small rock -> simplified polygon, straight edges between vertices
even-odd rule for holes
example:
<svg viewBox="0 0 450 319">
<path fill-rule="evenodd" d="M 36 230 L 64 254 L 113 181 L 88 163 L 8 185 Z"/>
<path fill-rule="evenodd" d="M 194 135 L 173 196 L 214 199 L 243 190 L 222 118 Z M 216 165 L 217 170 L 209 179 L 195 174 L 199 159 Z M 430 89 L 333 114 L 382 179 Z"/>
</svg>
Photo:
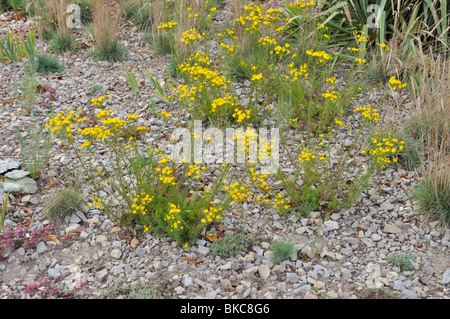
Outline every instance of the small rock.
<svg viewBox="0 0 450 319">
<path fill-rule="evenodd" d="M 383 232 L 388 233 L 397 234 L 402 233 L 402 229 L 394 225 L 386 224 L 383 230 Z"/>
<path fill-rule="evenodd" d="M 119 258 L 123 255 L 122 254 L 121 250 L 117 249 L 113 249 L 110 254 L 111 256 L 112 257 L 116 259 L 121 259 Z"/>
<path fill-rule="evenodd" d="M 194 283 L 192 277 L 188 276 L 184 279 L 183 283 L 185 287 L 190 287 L 194 285 Z"/>
<path fill-rule="evenodd" d="M 444 272 L 441 282 L 443 284 L 449 284 L 450 282 L 450 269 L 448 269 Z"/>
<path fill-rule="evenodd" d="M 262 264 L 264 265 L 259 266 L 259 268 L 258 270 L 261 278 L 265 280 L 270 276 L 270 268 L 266 265 Z"/>
<path fill-rule="evenodd" d="M 328 231 L 332 230 L 336 230 L 339 228 L 339 224 L 336 221 L 328 220 L 324 222 L 325 230 Z"/>
<path fill-rule="evenodd" d="M 40 242 L 36 247 L 37 254 L 38 252 L 39 254 L 44 252 L 47 251 L 47 248 L 44 242 Z"/>
<path fill-rule="evenodd" d="M 295 273 L 288 273 L 286 276 L 286 281 L 291 283 L 295 283 L 299 281 L 300 277 Z"/>
<path fill-rule="evenodd" d="M 10 172 L 6 174 L 5 173 L 5 177 L 15 180 L 21 179 L 29 175 L 30 173 L 28 171 L 20 170 L 15 170 Z"/>
<path fill-rule="evenodd" d="M 197 251 L 200 254 L 204 256 L 205 256 L 209 253 L 210 249 L 208 247 L 204 246 L 198 246 Z"/>
</svg>

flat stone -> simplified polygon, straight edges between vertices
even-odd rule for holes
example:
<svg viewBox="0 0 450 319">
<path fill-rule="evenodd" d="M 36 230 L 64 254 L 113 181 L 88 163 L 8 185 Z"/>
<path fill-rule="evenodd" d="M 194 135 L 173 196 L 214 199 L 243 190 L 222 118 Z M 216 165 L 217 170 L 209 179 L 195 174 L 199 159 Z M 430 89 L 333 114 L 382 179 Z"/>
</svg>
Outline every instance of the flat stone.
<svg viewBox="0 0 450 319">
<path fill-rule="evenodd" d="M 383 232 L 387 233 L 398 234 L 403 232 L 402 229 L 394 225 L 386 224 L 383 230 Z"/>
<path fill-rule="evenodd" d="M 265 280 L 270 276 L 270 268 L 266 265 L 262 264 L 264 265 L 259 266 L 258 272 L 259 272 L 261 278 Z"/>
<path fill-rule="evenodd" d="M 336 230 L 339 228 L 339 224 L 336 221 L 328 220 L 324 222 L 325 230 L 328 231 L 332 230 Z"/>
<path fill-rule="evenodd" d="M 447 269 L 444 273 L 442 278 L 441 283 L 445 284 L 449 284 L 450 282 L 450 269 Z"/>
<path fill-rule="evenodd" d="M 122 254 L 121 250 L 117 249 L 113 249 L 110 254 L 111 256 L 112 257 L 116 259 L 121 259 L 119 258 L 123 255 Z"/>
<path fill-rule="evenodd" d="M 183 283 L 185 287 L 190 287 L 194 285 L 194 283 L 192 277 L 188 276 L 184 279 Z"/>
<path fill-rule="evenodd" d="M 396 207 L 390 203 L 391 202 L 388 201 L 384 202 L 384 203 L 380 205 L 380 209 L 381 209 L 387 212 L 392 210 Z"/>
<path fill-rule="evenodd" d="M 21 192 L 23 193 L 32 194 L 36 193 L 38 189 L 36 181 L 34 179 L 27 177 L 24 178 L 15 180 L 7 178 L 5 178 L 4 183 L 13 183 L 21 186 Z"/>
<path fill-rule="evenodd" d="M 78 224 L 73 224 L 75 225 L 72 225 L 66 228 L 65 230 L 66 234 L 67 234 L 71 233 L 76 232 L 76 231 L 79 226 Z"/>
<path fill-rule="evenodd" d="M 371 237 L 372 240 L 375 241 L 379 241 L 383 238 L 378 234 L 372 234 Z"/>
<path fill-rule="evenodd" d="M 7 159 L 5 160 L 0 160 L 0 174 L 2 174 L 10 170 L 18 168 L 21 166 L 21 163 L 11 159 Z"/>
<path fill-rule="evenodd" d="M 254 266 L 244 270 L 243 273 L 245 277 L 249 277 L 253 276 L 254 273 L 259 270 L 259 267 L 258 266 Z"/>
<path fill-rule="evenodd" d="M 5 183 L 1 183 L 0 185 L 4 193 L 5 192 L 18 193 L 22 192 L 22 188 L 21 185 L 18 184 L 13 182 L 3 182 Z"/>
<path fill-rule="evenodd" d="M 208 247 L 204 246 L 198 246 L 197 251 L 200 254 L 205 256 L 209 253 L 210 249 Z"/>
<path fill-rule="evenodd" d="M 14 180 L 21 179 L 29 175 L 30 173 L 28 171 L 20 170 L 13 170 L 13 171 L 6 173 L 5 176 L 6 177 Z"/>
<path fill-rule="evenodd" d="M 47 248 L 44 242 L 40 242 L 36 247 L 37 254 L 38 252 L 39 254 L 44 252 L 47 251 Z"/>
<path fill-rule="evenodd" d="M 104 270 L 99 271 L 96 273 L 97 279 L 100 283 L 104 281 L 106 278 L 108 274 L 108 270 L 106 269 L 102 269 Z"/>
<path fill-rule="evenodd" d="M 295 283 L 299 281 L 300 277 L 297 274 L 293 273 L 288 273 L 286 276 L 286 281 L 291 283 Z"/>
</svg>

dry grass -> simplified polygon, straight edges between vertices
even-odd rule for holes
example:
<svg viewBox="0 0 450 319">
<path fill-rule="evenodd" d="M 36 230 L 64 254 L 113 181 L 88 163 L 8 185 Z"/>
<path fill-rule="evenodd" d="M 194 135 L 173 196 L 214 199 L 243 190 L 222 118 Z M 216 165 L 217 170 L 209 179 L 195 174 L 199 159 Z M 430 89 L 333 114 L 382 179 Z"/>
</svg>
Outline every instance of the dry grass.
<svg viewBox="0 0 450 319">
<path fill-rule="evenodd" d="M 119 41 L 119 30 L 123 7 L 123 0 L 115 1 L 115 6 L 111 6 L 107 0 L 93 0 L 93 16 L 94 38 L 95 41 L 94 56 L 101 60 L 117 61 L 123 59 L 125 52 Z"/>
<path fill-rule="evenodd" d="M 413 196 L 420 210 L 425 213 L 441 219 L 444 224 L 450 225 L 450 131 L 449 127 L 450 119 L 450 93 L 449 89 L 450 83 L 450 61 L 439 57 L 428 56 L 423 58 L 423 71 L 420 76 L 419 81 L 420 85 L 413 86 L 413 91 L 417 104 L 417 111 L 412 120 L 412 130 L 423 144 L 427 161 L 423 179 L 413 192 Z"/>
</svg>

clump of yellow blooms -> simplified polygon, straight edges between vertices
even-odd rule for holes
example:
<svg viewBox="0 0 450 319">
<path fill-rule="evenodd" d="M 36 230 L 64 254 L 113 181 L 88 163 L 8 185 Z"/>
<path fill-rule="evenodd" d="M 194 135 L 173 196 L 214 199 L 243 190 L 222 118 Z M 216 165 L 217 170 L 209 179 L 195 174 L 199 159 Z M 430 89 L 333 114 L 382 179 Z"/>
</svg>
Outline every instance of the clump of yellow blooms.
<svg viewBox="0 0 450 319">
<path fill-rule="evenodd" d="M 218 208 L 214 207 L 210 207 L 208 208 L 203 210 L 203 214 L 201 220 L 199 221 L 204 224 L 208 222 L 208 223 L 212 223 L 213 221 L 217 221 L 222 219 L 221 215 L 219 214 L 223 213 L 223 208 L 221 207 Z"/>
<path fill-rule="evenodd" d="M 223 188 L 229 193 L 229 195 L 233 200 L 234 201 L 238 203 L 241 202 L 246 201 L 248 197 L 252 194 L 249 189 L 250 185 L 246 183 L 242 183 L 236 182 L 232 184 Z"/>
<path fill-rule="evenodd" d="M 354 112 L 360 112 L 364 118 L 365 118 L 371 122 L 376 123 L 378 123 L 380 118 L 380 116 L 377 110 L 378 109 L 373 109 L 369 106 L 364 106 L 366 107 L 360 107 L 355 109 Z"/>
<path fill-rule="evenodd" d="M 276 208 L 278 213 L 282 211 L 284 209 L 289 209 L 290 207 L 290 201 L 285 198 L 285 194 L 283 193 L 281 193 L 274 197 L 274 203 L 273 208 Z"/>
<path fill-rule="evenodd" d="M 322 94 L 323 97 L 332 101 L 336 100 L 341 98 L 341 94 L 340 93 L 335 91 L 329 92 L 329 90 L 326 91 L 326 92 Z"/>
<path fill-rule="evenodd" d="M 158 29 L 172 29 L 177 26 L 178 23 L 173 20 L 171 21 L 170 21 L 166 23 L 161 23 L 158 27 Z"/>
<path fill-rule="evenodd" d="M 306 52 L 307 55 L 314 57 L 318 59 L 318 63 L 320 64 L 333 59 L 333 57 L 329 54 L 324 51 L 320 51 L 308 50 Z"/>
<path fill-rule="evenodd" d="M 183 43 L 187 45 L 191 42 L 197 41 L 197 40 L 201 39 L 203 34 L 198 33 L 196 29 L 197 28 L 193 28 L 184 32 L 183 32 L 182 36 L 180 40 Z"/>
<path fill-rule="evenodd" d="M 94 201 L 87 206 L 89 207 L 93 207 L 95 205 L 97 209 L 104 209 L 103 203 L 101 198 L 100 197 L 96 195 L 92 195 L 93 200 Z"/>
<path fill-rule="evenodd" d="M 393 75 L 389 80 L 389 84 L 391 85 L 393 90 L 395 91 L 397 89 L 401 89 L 405 87 L 406 87 L 407 84 L 405 83 L 402 84 L 400 80 L 396 79 L 395 75 L 394 77 Z"/>
<path fill-rule="evenodd" d="M 107 102 L 110 97 L 110 95 L 106 95 L 104 96 L 103 96 L 93 99 L 90 101 L 91 103 L 94 107 L 103 108 L 105 107 Z"/>
<path fill-rule="evenodd" d="M 153 201 L 154 197 L 149 195 L 142 192 L 136 196 L 133 200 L 133 204 L 131 206 L 133 215 L 134 214 L 138 214 L 145 215 L 149 213 L 149 207 L 148 205 Z"/>
<path fill-rule="evenodd" d="M 375 132 L 376 137 L 371 139 L 371 145 L 362 150 L 362 154 L 367 154 L 371 156 L 375 159 L 377 163 L 381 165 L 381 168 L 384 168 L 386 164 L 399 161 L 396 154 L 404 149 L 404 141 L 400 141 L 393 137 L 391 133 L 381 133 Z"/>
<path fill-rule="evenodd" d="M 288 7 L 291 8 L 306 8 L 311 6 L 315 6 L 317 3 L 311 0 L 312 1 L 301 0 L 303 1 L 298 1 L 291 3 L 289 3 Z"/>
<path fill-rule="evenodd" d="M 271 9 L 265 10 L 263 6 L 259 6 L 252 3 L 249 4 L 244 6 L 246 14 L 241 16 L 235 21 L 240 23 L 244 27 L 244 31 L 251 33 L 253 33 L 261 31 L 261 25 L 268 27 L 272 26 L 274 21 L 280 19 L 280 15 L 282 14 L 282 10 L 278 9 Z"/>
<path fill-rule="evenodd" d="M 234 112 L 232 116 L 234 117 L 232 118 L 236 118 L 236 122 L 239 123 L 244 122 L 242 121 L 249 120 L 251 117 L 251 110 L 241 110 L 237 108 L 234 111 Z"/>
<path fill-rule="evenodd" d="M 163 110 L 159 112 L 161 113 L 160 114 L 164 116 L 165 118 L 169 118 L 173 116 L 172 115 L 168 113 Z"/>
</svg>

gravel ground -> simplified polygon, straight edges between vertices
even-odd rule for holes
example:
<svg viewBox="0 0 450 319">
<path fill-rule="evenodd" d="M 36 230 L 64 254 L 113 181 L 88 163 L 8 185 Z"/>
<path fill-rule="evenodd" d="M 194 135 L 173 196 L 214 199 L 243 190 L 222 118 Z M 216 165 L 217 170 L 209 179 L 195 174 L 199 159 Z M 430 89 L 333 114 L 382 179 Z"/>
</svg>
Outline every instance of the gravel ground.
<svg viewBox="0 0 450 319">
<path fill-rule="evenodd" d="M 321 212 L 314 212 L 307 216 L 280 216 L 274 211 L 251 205 L 244 205 L 242 210 L 229 215 L 223 222 L 229 234 L 241 231 L 263 237 L 250 250 L 226 259 L 209 256 L 211 241 L 200 239 L 188 249 L 184 249 L 169 239 L 148 234 L 138 238 L 138 243 L 132 242 L 133 234 L 119 227 L 100 211 L 84 205 L 82 210 L 55 224 L 55 233 L 60 239 L 58 244 L 51 240 L 42 242 L 34 249 L 20 249 L 5 253 L 5 258 L 0 264 L 0 298 L 9 299 L 30 298 L 34 296 L 23 293 L 26 287 L 46 277 L 50 286 L 60 288 L 59 298 L 102 298 L 106 297 L 125 298 L 129 295 L 118 289 L 132 283 L 156 287 L 154 298 L 209 299 L 275 298 L 284 299 L 357 299 L 365 289 L 376 282 L 392 291 L 395 296 L 408 299 L 423 298 L 446 299 L 450 298 L 450 232 L 416 212 L 407 194 L 418 179 L 417 172 L 400 169 L 386 169 L 371 180 L 371 186 L 353 208 L 333 214 L 326 220 Z M 23 161 L 23 154 L 16 137 L 16 129 L 24 130 L 33 119 L 48 120 L 50 111 L 46 106 L 47 101 L 55 107 L 68 107 L 75 110 L 86 107 L 91 99 L 89 88 L 97 84 L 103 84 L 105 94 L 110 94 L 116 114 L 141 113 L 143 124 L 163 133 L 170 133 L 175 123 L 170 121 L 165 126 L 151 115 L 146 104 L 134 97 L 122 73 L 128 69 L 136 71 L 139 83 L 145 80 L 137 70 L 137 66 L 163 79 L 167 57 L 154 55 L 131 26 L 124 24 L 121 29 L 121 36 L 128 50 L 128 60 L 118 63 L 96 62 L 91 59 L 86 48 L 71 54 L 59 55 L 66 69 L 61 75 L 41 78 L 57 89 L 56 101 L 50 101 L 48 96 L 42 95 L 32 115 L 25 114 L 14 99 L 13 85 L 23 66 L 18 62 L 0 66 L 0 161 L 8 159 Z M 66 185 L 61 171 L 71 165 L 73 157 L 66 149 L 54 146 L 49 164 L 37 181 L 37 193 L 16 196 L 8 205 L 7 223 L 14 225 L 33 219 L 30 228 L 53 223 L 45 215 L 43 209 L 45 198 L 58 187 Z M 295 244 L 296 251 L 290 259 L 280 263 L 270 262 L 270 242 L 287 238 Z M 25 30 L 31 26 L 30 22 L 15 19 L 10 13 L 0 15 L 0 34 L 4 34 L 6 29 Z M 398 252 L 410 254 L 416 270 L 404 271 L 386 261 L 389 255 Z M 385 105 L 381 110 L 383 116 L 405 116 L 411 103 L 404 102 L 401 115 L 396 107 Z M 91 40 L 81 30 L 77 39 L 88 48 Z M 177 114 L 177 109 L 158 102 L 157 109 Z M 158 138 L 154 133 L 147 133 L 146 140 L 152 143 Z M 37 51 L 45 51 L 47 44 L 39 41 Z M 169 141 L 163 138 L 157 142 L 166 149 Z M 381 94 L 375 91 L 366 100 L 376 99 Z M 151 97 L 148 84 L 143 91 L 144 96 Z M 53 188 L 46 187 L 53 180 L 61 183 Z M 75 231 L 77 236 L 65 238 L 61 237 Z M 289 133 L 294 142 L 297 136 Z"/>
</svg>

